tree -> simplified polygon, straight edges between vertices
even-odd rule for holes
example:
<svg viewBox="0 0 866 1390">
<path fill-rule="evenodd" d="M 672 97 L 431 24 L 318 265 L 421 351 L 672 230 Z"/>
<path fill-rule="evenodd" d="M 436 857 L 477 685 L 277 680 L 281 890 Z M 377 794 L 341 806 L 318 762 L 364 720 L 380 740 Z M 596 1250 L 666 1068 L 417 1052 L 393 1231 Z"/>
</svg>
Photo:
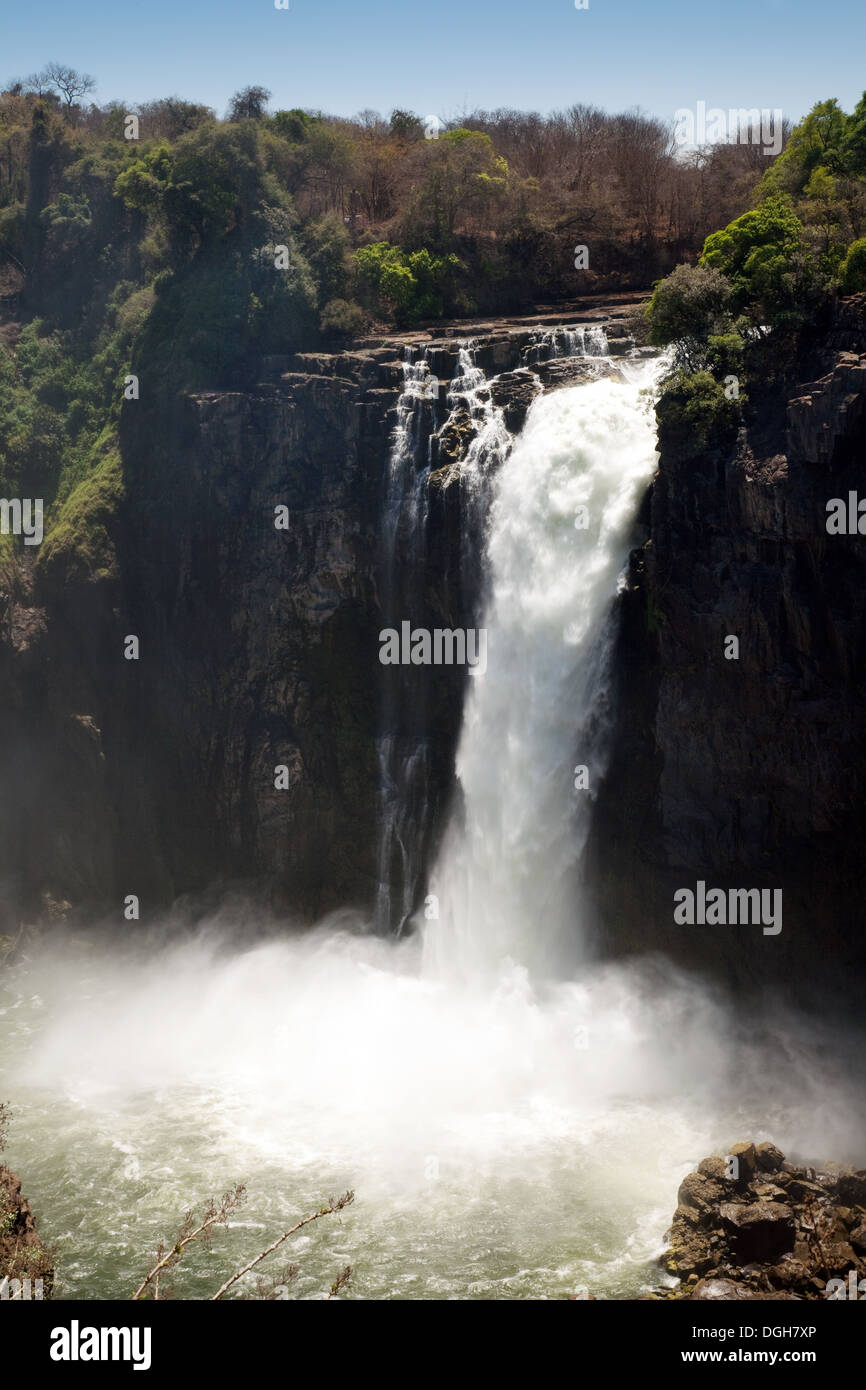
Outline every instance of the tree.
<svg viewBox="0 0 866 1390">
<path fill-rule="evenodd" d="M 205 125 L 178 140 L 173 147 L 164 142 L 148 150 L 122 172 L 115 183 L 117 193 L 126 205 L 144 211 L 158 211 L 164 217 L 177 258 L 182 261 L 205 245 L 212 244 L 239 230 L 249 241 L 267 241 L 262 209 L 288 203 L 266 165 L 265 141 L 255 125 Z"/>
<path fill-rule="evenodd" d="M 331 212 L 306 225 L 303 234 L 303 244 L 307 260 L 314 275 L 319 293 L 319 302 L 323 304 L 333 300 L 350 298 L 354 266 L 351 254 L 350 238 L 343 220 L 338 214 Z"/>
<path fill-rule="evenodd" d="M 270 119 L 271 128 L 281 137 L 294 143 L 300 143 L 307 138 L 314 123 L 318 118 L 299 108 L 288 110 L 280 109 Z"/>
<path fill-rule="evenodd" d="M 215 116 L 213 110 L 203 105 L 172 96 L 143 104 L 139 108 L 143 130 L 152 138 L 173 141 L 207 123 L 214 122 Z"/>
<path fill-rule="evenodd" d="M 462 127 L 444 133 L 439 140 L 426 142 L 419 152 L 423 158 L 422 178 L 416 192 L 413 213 L 417 225 L 414 235 L 426 230 L 438 245 L 451 239 L 459 221 L 472 213 L 479 213 L 506 192 L 509 166 L 497 153 L 488 134 Z"/>
<path fill-rule="evenodd" d="M 719 270 L 703 266 L 691 266 L 682 264 L 656 285 L 646 311 L 649 328 L 649 341 L 656 346 L 666 346 L 672 343 L 678 343 L 678 355 L 683 363 L 693 368 L 703 365 L 704 347 L 710 335 L 716 330 L 724 327 L 731 295 L 731 284 Z"/>
<path fill-rule="evenodd" d="M 406 141 L 412 141 L 420 139 L 424 132 L 424 125 L 420 118 L 413 113 L 398 109 L 391 111 L 390 124 L 391 133 L 399 139 Z"/>
<path fill-rule="evenodd" d="M 160 1301 L 160 1281 L 175 1269 L 190 1246 L 198 1244 L 207 1248 L 217 1227 L 227 1227 L 230 1217 L 246 1200 L 246 1189 L 241 1183 L 223 1193 L 220 1199 L 211 1200 L 199 1215 L 192 1209 L 187 1212 L 180 1228 L 170 1246 L 160 1243 L 155 1264 L 148 1271 L 131 1296 L 131 1301 Z M 350 1190 L 336 1198 L 332 1197 L 318 1210 L 298 1220 L 252 1259 L 230 1276 L 210 1297 L 210 1301 L 220 1301 L 226 1293 L 297 1232 L 326 1216 L 339 1213 L 354 1202 L 354 1192 Z M 281 1290 L 295 1278 L 299 1267 L 290 1265 L 273 1277 L 266 1286 L 258 1285 L 257 1295 L 264 1298 L 279 1296 Z M 351 1266 L 344 1266 L 331 1286 L 329 1297 L 333 1297 L 351 1283 Z"/>
<path fill-rule="evenodd" d="M 823 166 L 832 173 L 842 173 L 845 160 L 844 153 L 851 120 L 839 106 L 836 99 L 817 103 L 807 115 L 793 130 L 784 150 L 765 175 L 761 187 L 762 192 L 786 191 L 795 194 L 801 192 L 818 166 Z"/>
<path fill-rule="evenodd" d="M 235 122 L 247 119 L 263 119 L 267 113 L 267 104 L 271 96 L 271 91 L 261 86 L 248 86 L 235 93 L 230 100 L 228 120 Z"/>
<path fill-rule="evenodd" d="M 842 160 L 846 172 L 853 176 L 863 176 L 866 171 L 866 93 L 864 93 L 848 121 L 843 143 Z"/>
<path fill-rule="evenodd" d="M 27 89 L 38 96 L 43 97 L 53 92 L 53 87 L 45 71 L 38 73 L 33 73 L 24 80 L 24 84 Z"/>
<path fill-rule="evenodd" d="M 734 308 L 748 310 L 758 323 L 769 324 L 803 306 L 804 297 L 813 277 L 804 244 L 803 227 L 787 194 L 774 194 L 754 209 L 746 213 L 706 239 L 700 261 L 701 265 L 720 271 L 730 281 Z"/>
<path fill-rule="evenodd" d="M 69 66 L 55 62 L 47 64 L 41 75 L 45 82 L 58 93 L 69 110 L 78 100 L 96 87 L 96 79 Z"/>
<path fill-rule="evenodd" d="M 661 121 L 644 115 L 638 110 L 618 115 L 612 124 L 610 144 L 610 157 L 630 218 L 639 229 L 642 236 L 649 240 L 654 236 L 662 175 L 672 154 L 672 138 L 669 128 Z"/>
</svg>

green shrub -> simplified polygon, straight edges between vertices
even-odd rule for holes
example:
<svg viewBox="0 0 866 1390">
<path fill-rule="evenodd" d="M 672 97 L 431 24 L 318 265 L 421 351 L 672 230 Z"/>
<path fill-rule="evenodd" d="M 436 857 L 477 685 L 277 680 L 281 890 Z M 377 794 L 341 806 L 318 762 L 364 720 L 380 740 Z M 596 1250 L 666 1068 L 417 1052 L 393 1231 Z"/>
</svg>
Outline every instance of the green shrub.
<svg viewBox="0 0 866 1390">
<path fill-rule="evenodd" d="M 724 387 L 706 370 L 690 374 L 681 371 L 669 381 L 656 406 L 660 447 L 684 458 L 695 457 L 710 448 L 728 446 L 733 442 L 739 419 L 738 403 L 726 395 Z"/>
<path fill-rule="evenodd" d="M 841 267 L 841 286 L 844 293 L 849 294 L 866 292 L 866 238 L 860 238 L 851 244 Z"/>
<path fill-rule="evenodd" d="M 355 254 L 361 297 L 376 311 L 393 316 L 398 323 L 416 322 L 421 319 L 441 317 L 443 310 L 443 290 L 459 268 L 460 263 L 456 255 L 433 256 L 425 247 L 409 254 L 401 247 L 385 242 L 378 242 L 359 249 Z"/>
<path fill-rule="evenodd" d="M 646 310 L 649 343 L 662 347 L 678 343 L 679 355 L 684 364 L 700 366 L 704 355 L 703 345 L 716 328 L 724 326 L 731 297 L 731 284 L 719 270 L 703 266 L 693 266 L 681 264 L 664 280 L 657 283 Z"/>
<path fill-rule="evenodd" d="M 321 328 L 323 333 L 328 336 L 351 338 L 362 333 L 366 325 L 366 314 L 360 305 L 340 298 L 328 301 L 321 315 Z"/>
<path fill-rule="evenodd" d="M 725 333 L 708 335 L 705 357 L 707 366 L 716 378 L 731 375 L 741 377 L 744 371 L 745 341 L 739 332 L 733 330 Z"/>
</svg>

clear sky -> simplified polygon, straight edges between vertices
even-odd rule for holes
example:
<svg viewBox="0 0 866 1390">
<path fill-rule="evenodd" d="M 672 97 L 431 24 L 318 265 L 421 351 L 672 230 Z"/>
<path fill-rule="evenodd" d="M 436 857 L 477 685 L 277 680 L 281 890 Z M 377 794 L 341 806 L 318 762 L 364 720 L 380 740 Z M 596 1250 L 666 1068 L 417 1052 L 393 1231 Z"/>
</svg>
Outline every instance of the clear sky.
<svg viewBox="0 0 866 1390">
<path fill-rule="evenodd" d="M 394 106 L 450 118 L 469 108 L 507 106 L 544 111 L 585 100 L 615 111 L 636 106 L 664 118 L 703 99 L 708 106 L 780 108 L 795 121 L 816 101 L 835 95 L 849 111 L 866 87 L 866 0 L 589 0 L 589 10 L 576 10 L 574 0 L 289 0 L 290 8 L 280 12 L 267 0 L 0 0 L 0 81 L 26 75 L 54 59 L 92 73 L 98 80 L 97 100 L 138 101 L 175 94 L 213 106 L 221 115 L 233 90 L 254 83 L 273 90 L 272 107 L 311 107 L 349 116 L 368 106 L 387 114 Z"/>
</svg>

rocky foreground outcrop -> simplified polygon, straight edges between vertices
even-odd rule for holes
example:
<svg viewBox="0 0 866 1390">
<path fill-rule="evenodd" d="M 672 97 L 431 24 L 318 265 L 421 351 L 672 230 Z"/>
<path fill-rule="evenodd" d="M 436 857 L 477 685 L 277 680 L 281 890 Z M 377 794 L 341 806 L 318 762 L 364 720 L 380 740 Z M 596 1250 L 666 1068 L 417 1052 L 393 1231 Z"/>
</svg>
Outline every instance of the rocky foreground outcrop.
<svg viewBox="0 0 866 1390">
<path fill-rule="evenodd" d="M 15 1299 L 23 1297 L 47 1299 L 51 1297 L 54 1275 L 52 1252 L 45 1247 L 38 1233 L 30 1203 L 22 1195 L 20 1177 L 0 1163 L 0 1299 Z"/>
<path fill-rule="evenodd" d="M 679 1185 L 678 1204 L 668 1236 L 670 1247 L 662 1258 L 663 1269 L 682 1282 L 667 1296 L 699 1300 L 732 1299 L 835 1299 L 866 1296 L 856 1292 L 860 1279 L 866 1279 L 866 1172 L 829 1164 L 814 1168 L 791 1164 L 772 1143 L 736 1143 L 728 1155 L 705 1158 Z"/>
</svg>

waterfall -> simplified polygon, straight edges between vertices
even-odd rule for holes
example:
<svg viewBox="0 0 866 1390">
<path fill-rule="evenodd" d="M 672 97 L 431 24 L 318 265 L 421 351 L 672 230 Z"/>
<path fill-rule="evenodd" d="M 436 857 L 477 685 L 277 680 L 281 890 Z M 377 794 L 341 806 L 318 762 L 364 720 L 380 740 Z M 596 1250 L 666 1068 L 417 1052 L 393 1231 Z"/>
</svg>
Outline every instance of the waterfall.
<svg viewBox="0 0 866 1390">
<path fill-rule="evenodd" d="M 588 809 L 604 766 L 604 722 L 612 604 L 628 549 L 637 506 L 656 464 L 654 419 L 643 391 L 658 373 L 658 363 L 630 368 L 628 383 L 606 379 L 556 391 L 534 401 L 522 433 L 495 479 L 487 551 L 489 597 L 483 623 L 488 631 L 488 670 L 469 687 L 457 764 L 462 803 L 455 813 L 429 889 L 438 902 L 439 920 L 428 923 L 425 943 L 429 965 L 438 972 L 477 976 L 514 961 L 541 972 L 557 969 L 565 942 L 581 935 L 574 878 L 587 829 Z"/>
<path fill-rule="evenodd" d="M 417 617 L 423 570 L 427 491 L 432 434 L 461 413 L 468 414 L 475 432 L 461 467 L 461 499 L 465 520 L 463 537 L 476 533 L 486 496 L 486 480 L 492 466 L 501 462 L 512 444 L 501 411 L 492 404 L 487 378 L 474 361 L 471 341 L 459 346 L 456 368 L 446 393 L 444 417 L 439 404 L 439 382 L 430 370 L 428 348 L 416 359 L 413 348 L 407 349 L 403 365 L 403 387 L 398 403 L 387 476 L 387 490 L 382 530 L 384 584 L 382 609 L 385 625 L 399 628 L 401 620 Z M 383 680 L 382 731 L 378 741 L 380 819 L 377 862 L 378 878 L 375 914 L 377 929 L 401 933 L 414 908 L 423 866 L 420 850 L 429 817 L 426 791 L 429 772 L 429 743 L 423 736 L 399 737 L 400 711 L 399 684 L 392 678 Z M 411 573 L 398 577 L 399 544 L 402 536 L 413 559 Z M 413 694 L 413 716 L 416 722 L 422 713 Z M 463 559 L 468 566 L 473 557 L 467 553 Z"/>
<path fill-rule="evenodd" d="M 477 538 L 483 534 L 491 497 L 491 482 L 510 455 L 515 444 L 506 428 L 503 413 L 493 402 L 488 378 L 477 364 L 471 340 L 458 345 L 457 362 L 441 408 L 438 380 L 430 370 L 430 350 L 406 349 L 403 365 L 403 382 L 389 460 L 382 528 L 384 625 L 399 628 L 401 620 L 417 618 L 420 607 L 432 438 L 461 417 L 470 421 L 474 432 L 460 465 L 461 561 L 467 589 L 484 594 L 490 573 L 478 574 Z M 378 930 L 401 932 L 416 907 L 423 870 L 422 851 L 430 813 L 426 791 L 430 768 L 430 743 L 417 731 L 424 712 L 418 705 L 417 687 L 411 698 L 412 732 L 403 728 L 400 678 L 392 674 L 383 678 L 381 732 L 378 742 L 379 785 L 378 880 L 375 915 Z M 574 356 L 605 356 L 608 342 L 601 326 L 578 326 L 539 331 L 521 351 L 524 364 Z M 400 567 L 400 555 L 410 558 L 411 565 Z"/>
<path fill-rule="evenodd" d="M 383 563 L 386 591 L 384 603 L 386 607 L 393 588 L 398 532 L 406 522 L 415 530 L 425 494 L 423 483 L 425 464 L 429 465 L 429 433 L 426 441 L 427 453 L 421 458 L 423 444 L 422 424 L 425 406 L 429 405 L 434 412 L 438 401 L 438 382 L 430 370 L 427 349 L 416 360 L 415 349 L 407 347 L 402 365 L 403 383 L 397 406 L 397 418 L 393 433 L 387 473 L 387 486 L 382 531 Z"/>
<path fill-rule="evenodd" d="M 608 355 L 608 341 L 604 329 L 598 325 L 576 325 L 569 327 L 560 326 L 549 330 L 539 330 L 524 348 L 521 355 L 524 365 L 533 365 L 556 358 L 580 356 L 603 357 Z"/>
<path fill-rule="evenodd" d="M 61 1297 L 115 1300 L 137 1286 L 147 1254 L 176 1229 L 189 1207 L 243 1179 L 250 1203 L 212 1253 L 191 1247 L 179 1272 L 179 1297 L 207 1299 L 221 1271 L 242 1267 L 332 1191 L 358 1190 L 348 1218 L 299 1248 L 298 1298 L 319 1298 L 346 1263 L 356 1270 L 347 1298 L 397 1300 L 567 1299 L 589 1289 L 599 1298 L 635 1299 L 659 1287 L 657 1261 L 681 1179 L 708 1153 L 725 1153 L 737 1137 L 770 1138 L 785 1151 L 862 1162 L 865 1109 L 856 1049 L 840 1048 L 838 1031 L 780 1013 L 771 1000 L 759 1022 L 731 1019 L 719 995 L 668 963 L 592 961 L 551 981 L 564 941 L 581 937 L 574 881 L 591 797 L 602 771 L 611 608 L 641 491 L 654 468 L 652 415 L 640 396 L 660 368 L 619 359 L 621 377 L 559 388 L 535 401 L 513 446 L 466 345 L 447 400 L 424 402 L 425 363 L 410 355 L 383 501 L 383 606 L 407 603 L 423 567 L 424 480 L 435 413 L 467 408 L 478 428 L 461 466 L 461 493 L 490 508 L 484 556 L 489 659 L 485 674 L 469 681 L 457 767 L 461 793 L 429 887 L 440 903 L 422 932 L 395 943 L 370 933 L 365 913 L 337 913 L 309 933 L 271 931 L 248 940 L 233 901 L 190 932 L 185 915 L 168 915 L 155 932 L 48 932 L 0 975 L 0 1066 L 14 1114 L 10 1159 L 27 1177 L 44 1235 L 60 1245 Z M 379 772 L 386 819 L 383 909 L 398 928 L 418 885 L 430 755 L 421 718 L 409 726 L 404 687 L 385 687 Z M 589 788 L 574 788 L 577 764 L 588 765 Z"/>
</svg>

